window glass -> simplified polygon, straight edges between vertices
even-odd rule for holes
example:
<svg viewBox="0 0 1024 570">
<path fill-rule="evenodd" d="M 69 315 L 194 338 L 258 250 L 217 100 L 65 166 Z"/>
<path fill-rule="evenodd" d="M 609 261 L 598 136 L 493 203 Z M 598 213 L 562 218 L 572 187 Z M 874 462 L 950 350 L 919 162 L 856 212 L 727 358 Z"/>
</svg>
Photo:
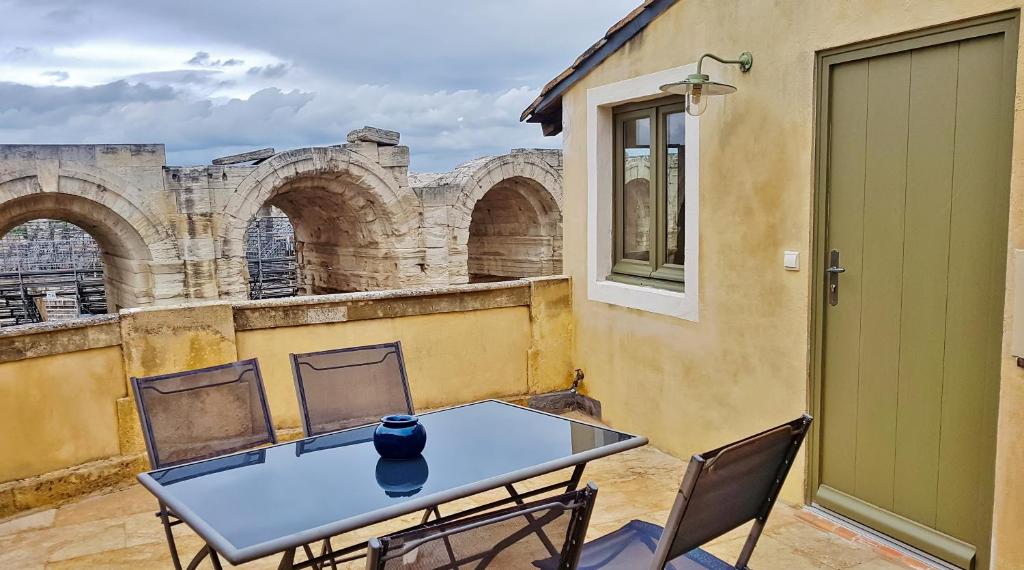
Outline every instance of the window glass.
<svg viewBox="0 0 1024 570">
<path fill-rule="evenodd" d="M 666 230 L 663 263 L 680 265 L 684 263 L 684 177 L 685 136 L 684 125 L 684 111 L 666 113 L 665 118 L 665 183 L 666 191 L 665 226 Z"/>
<path fill-rule="evenodd" d="M 623 185 L 621 210 L 622 214 L 622 258 L 649 262 L 651 255 L 650 251 L 651 215 L 651 121 L 648 116 L 624 121 L 623 126 Z"/>
</svg>

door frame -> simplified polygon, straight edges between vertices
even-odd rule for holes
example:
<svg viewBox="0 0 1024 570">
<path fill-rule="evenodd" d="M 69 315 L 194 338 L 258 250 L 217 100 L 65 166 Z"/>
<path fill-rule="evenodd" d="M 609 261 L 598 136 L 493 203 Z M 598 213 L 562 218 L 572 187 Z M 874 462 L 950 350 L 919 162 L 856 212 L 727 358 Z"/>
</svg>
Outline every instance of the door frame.
<svg viewBox="0 0 1024 570">
<path fill-rule="evenodd" d="M 828 233 L 828 204 L 827 183 L 829 151 L 830 81 L 831 68 L 839 64 L 984 36 L 1000 34 L 1004 36 L 1004 73 L 1016 79 L 1020 10 L 1012 10 L 939 25 L 820 51 L 815 54 L 815 71 L 814 134 L 811 265 L 813 272 L 809 298 L 810 302 L 808 404 L 812 414 L 820 420 L 813 423 L 808 439 L 808 453 L 805 494 L 805 503 L 812 504 L 820 484 L 822 411 L 823 351 L 823 337 L 826 291 L 825 258 Z M 989 538 L 986 544 L 977 544 L 977 568 L 988 568 L 991 545 L 991 528 L 994 498 L 995 460 L 995 443 L 999 397 L 997 384 L 988 401 L 989 432 L 993 442 L 990 455 L 986 457 L 983 515 L 987 517 Z M 1006 114 L 1004 177 L 1009 188 L 1013 150 L 1013 123 L 1016 80 L 1011 80 L 1006 87 L 1001 104 Z"/>
</svg>

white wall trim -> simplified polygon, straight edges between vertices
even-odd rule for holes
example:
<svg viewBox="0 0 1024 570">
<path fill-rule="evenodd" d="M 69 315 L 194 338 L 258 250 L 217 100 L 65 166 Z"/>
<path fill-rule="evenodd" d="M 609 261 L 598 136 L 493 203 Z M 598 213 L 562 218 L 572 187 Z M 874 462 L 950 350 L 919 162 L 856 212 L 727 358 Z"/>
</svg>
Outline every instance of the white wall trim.
<svg viewBox="0 0 1024 570">
<path fill-rule="evenodd" d="M 661 97 L 660 85 L 678 80 L 695 71 L 697 65 L 691 64 L 592 88 L 587 90 L 587 175 L 588 197 L 587 232 L 587 294 L 589 300 L 607 303 L 676 317 L 698 322 L 699 248 L 699 119 L 685 116 L 685 223 L 684 248 L 686 264 L 684 269 L 685 293 L 609 281 L 605 278 L 612 270 L 613 248 L 613 177 L 614 131 L 612 107 L 625 103 Z"/>
</svg>

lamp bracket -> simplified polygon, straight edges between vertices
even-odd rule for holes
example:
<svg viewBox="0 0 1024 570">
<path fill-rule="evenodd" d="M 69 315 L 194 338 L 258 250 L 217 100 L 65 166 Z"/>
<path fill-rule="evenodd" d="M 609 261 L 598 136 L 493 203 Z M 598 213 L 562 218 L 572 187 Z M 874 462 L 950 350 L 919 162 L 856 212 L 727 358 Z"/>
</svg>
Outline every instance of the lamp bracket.
<svg viewBox="0 0 1024 570">
<path fill-rule="evenodd" d="M 734 64 L 740 67 L 741 72 L 748 72 L 751 68 L 753 64 L 753 55 L 749 52 L 746 51 L 741 53 L 737 59 L 725 59 L 711 53 L 706 53 L 701 56 L 698 61 L 696 73 L 698 74 L 702 74 L 702 65 L 705 58 L 710 58 L 723 64 Z"/>
</svg>

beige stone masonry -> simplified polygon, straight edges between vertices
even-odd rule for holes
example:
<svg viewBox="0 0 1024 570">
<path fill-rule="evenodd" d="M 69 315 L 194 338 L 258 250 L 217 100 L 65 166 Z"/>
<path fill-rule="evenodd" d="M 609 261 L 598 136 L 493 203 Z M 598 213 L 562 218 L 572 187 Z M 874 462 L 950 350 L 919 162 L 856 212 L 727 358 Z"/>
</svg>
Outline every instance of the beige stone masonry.
<svg viewBox="0 0 1024 570">
<path fill-rule="evenodd" d="M 409 176 L 409 147 L 398 145 L 399 133 L 368 127 L 352 132 L 346 144 L 258 153 L 260 163 L 180 167 L 166 166 L 163 145 L 0 145 L 0 235 L 22 222 L 40 218 L 62 219 L 82 227 L 96 239 L 103 253 L 109 310 L 219 299 L 237 301 L 249 296 L 245 233 L 251 219 L 264 207 L 276 206 L 288 216 L 294 227 L 300 294 L 327 294 L 443 285 L 554 274 L 561 268 L 561 157 L 559 151 L 517 149 L 510 154 L 476 159 L 443 174 Z"/>
<path fill-rule="evenodd" d="M 79 351 L 121 345 L 121 333 L 118 315 L 105 315 L 97 317 L 32 324 L 0 329 L 0 363 L 8 362 Z"/>
</svg>

